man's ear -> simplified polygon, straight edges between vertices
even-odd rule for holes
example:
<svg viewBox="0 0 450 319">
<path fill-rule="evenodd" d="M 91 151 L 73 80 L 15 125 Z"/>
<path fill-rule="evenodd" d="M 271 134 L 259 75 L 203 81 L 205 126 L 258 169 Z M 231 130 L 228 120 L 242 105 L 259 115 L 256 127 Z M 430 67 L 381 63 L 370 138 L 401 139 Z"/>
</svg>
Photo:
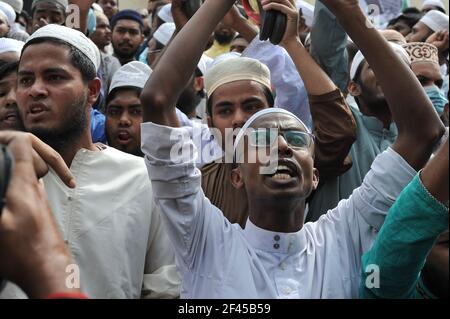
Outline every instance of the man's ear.
<svg viewBox="0 0 450 319">
<path fill-rule="evenodd" d="M 199 92 L 203 90 L 204 88 L 204 78 L 202 77 L 195 77 L 194 79 L 193 88 L 195 92 Z"/>
<path fill-rule="evenodd" d="M 348 86 L 348 90 L 351 95 L 355 97 L 356 97 L 360 96 L 362 92 L 361 87 L 360 85 L 353 81 L 350 81 L 349 85 Z"/>
<path fill-rule="evenodd" d="M 209 128 L 213 128 L 214 127 L 212 118 L 208 113 L 207 118 L 208 126 Z"/>
<path fill-rule="evenodd" d="M 231 181 L 234 188 L 238 189 L 242 189 L 245 185 L 245 183 L 240 169 L 239 167 L 237 168 L 232 170 L 231 175 Z"/>
<path fill-rule="evenodd" d="M 316 190 L 319 184 L 320 179 L 320 175 L 318 169 L 314 168 L 313 169 L 313 182 L 312 187 L 313 185 L 313 190 Z"/>
<path fill-rule="evenodd" d="M 94 105 L 98 98 L 100 93 L 101 87 L 101 80 L 98 78 L 96 78 L 88 82 L 88 103 L 90 106 Z"/>
</svg>

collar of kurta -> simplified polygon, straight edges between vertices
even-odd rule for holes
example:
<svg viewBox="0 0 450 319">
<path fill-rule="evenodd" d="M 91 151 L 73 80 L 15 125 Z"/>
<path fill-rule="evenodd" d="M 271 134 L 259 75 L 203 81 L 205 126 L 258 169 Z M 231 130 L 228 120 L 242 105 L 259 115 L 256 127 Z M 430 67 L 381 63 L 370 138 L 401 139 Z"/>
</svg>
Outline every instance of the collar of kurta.
<svg viewBox="0 0 450 319">
<path fill-rule="evenodd" d="M 274 232 L 262 229 L 253 224 L 249 219 L 243 232 L 244 232 L 244 236 L 248 242 L 253 248 L 270 253 L 287 255 L 298 254 L 307 248 L 307 244 L 305 234 L 302 230 L 296 233 L 282 233 Z"/>
</svg>

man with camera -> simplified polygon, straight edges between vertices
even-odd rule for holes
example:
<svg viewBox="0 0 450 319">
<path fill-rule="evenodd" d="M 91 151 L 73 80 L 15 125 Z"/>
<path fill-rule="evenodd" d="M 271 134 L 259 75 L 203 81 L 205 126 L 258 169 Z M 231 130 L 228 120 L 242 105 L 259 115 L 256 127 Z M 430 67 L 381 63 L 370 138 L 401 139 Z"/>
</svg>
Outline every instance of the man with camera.
<svg viewBox="0 0 450 319">
<path fill-rule="evenodd" d="M 58 230 L 47 200 L 43 185 L 37 180 L 48 173 L 49 165 L 69 188 L 75 187 L 73 176 L 60 155 L 33 135 L 19 132 L 3 131 L 0 136 L 0 276 L 19 285 L 30 298 L 84 298 L 78 288 L 71 288 L 67 283 L 68 276 L 67 269 L 75 263 Z M 0 278 L 0 291 L 5 282 Z"/>
</svg>

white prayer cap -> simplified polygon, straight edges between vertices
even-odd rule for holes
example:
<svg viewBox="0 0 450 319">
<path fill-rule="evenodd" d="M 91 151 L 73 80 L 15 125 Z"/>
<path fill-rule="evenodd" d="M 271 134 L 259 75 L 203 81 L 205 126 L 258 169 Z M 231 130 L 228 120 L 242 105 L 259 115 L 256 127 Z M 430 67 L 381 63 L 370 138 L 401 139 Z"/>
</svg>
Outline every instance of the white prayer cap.
<svg viewBox="0 0 450 319">
<path fill-rule="evenodd" d="M 197 66 L 198 68 L 204 76 L 206 74 L 212 64 L 214 60 L 204 54 L 203 54 Z"/>
<path fill-rule="evenodd" d="M 123 66 L 118 70 L 117 70 L 112 79 L 111 85 L 109 90 L 109 94 L 115 89 L 123 87 L 134 87 L 138 88 L 143 89 L 147 81 L 152 73 L 152 69 L 146 64 L 137 61 L 133 61 Z"/>
<path fill-rule="evenodd" d="M 99 12 L 104 13 L 103 8 L 97 3 L 93 3 L 92 6 L 92 10 L 93 8 L 94 12 Z"/>
<path fill-rule="evenodd" d="M 166 4 L 160 9 L 158 13 L 158 17 L 165 22 L 174 22 L 173 15 L 172 17 L 171 9 L 172 5 L 170 4 Z"/>
<path fill-rule="evenodd" d="M 350 78 L 352 81 L 354 80 L 358 70 L 363 62 L 365 61 L 365 57 L 363 55 L 361 51 L 358 51 L 353 60 L 351 67 L 350 74 Z M 389 42 L 392 48 L 400 57 L 406 64 L 410 65 L 410 59 L 409 55 L 405 49 L 400 45 L 392 42 Z"/>
<path fill-rule="evenodd" d="M 23 8 L 23 0 L 1 0 L 1 2 L 4 2 L 8 4 L 13 8 L 15 12 L 20 14 L 22 12 Z"/>
<path fill-rule="evenodd" d="M 7 3 L 0 1 L 0 13 L 4 13 L 3 14 L 6 18 L 9 25 L 10 26 L 12 27 L 14 25 L 16 18 L 16 13 L 13 8 L 12 6 Z"/>
<path fill-rule="evenodd" d="M 94 65 L 96 70 L 98 70 L 100 66 L 100 61 L 99 56 L 96 45 L 87 37 L 81 32 L 64 26 L 54 24 L 50 24 L 39 29 L 30 36 L 26 43 L 38 38 L 51 38 L 60 40 L 80 50 Z"/>
<path fill-rule="evenodd" d="M 9 38 L 0 38 L 0 54 L 8 52 L 17 52 L 20 54 L 25 44 L 24 42 Z"/>
<path fill-rule="evenodd" d="M 241 53 L 235 52 L 227 52 L 229 53 L 225 53 L 218 56 L 214 59 L 210 67 L 212 67 L 211 68 L 224 61 L 241 57 L 242 55 Z"/>
<path fill-rule="evenodd" d="M 302 0 L 296 0 L 296 6 L 298 10 L 302 9 L 303 16 L 305 20 L 305 22 L 308 27 L 312 27 L 314 18 L 314 5 L 312 5 Z"/>
<path fill-rule="evenodd" d="M 161 25 L 155 32 L 153 36 L 156 40 L 165 46 L 167 45 L 172 37 L 176 30 L 176 26 L 175 23 L 168 22 Z"/>
<path fill-rule="evenodd" d="M 239 57 L 241 58 L 229 59 L 214 66 L 205 74 L 205 88 L 208 98 L 222 85 L 242 80 L 253 81 L 260 83 L 271 91 L 272 91 L 271 84 L 270 71 L 267 66 L 263 64 L 259 61 L 254 59 L 243 57 Z"/>
<path fill-rule="evenodd" d="M 423 3 L 422 8 L 426 7 L 427 6 L 433 6 L 441 8 L 444 10 L 445 10 L 445 7 L 442 1 L 440 0 L 425 0 Z"/>
<path fill-rule="evenodd" d="M 46 2 L 49 3 L 53 4 L 57 6 L 59 6 L 65 9 L 69 6 L 68 0 L 33 0 L 32 5 L 32 9 L 33 9 L 40 3 Z"/>
<path fill-rule="evenodd" d="M 438 32 L 444 30 L 449 30 L 449 16 L 437 10 L 430 10 L 420 21 L 433 31 Z"/>
<path fill-rule="evenodd" d="M 284 109 L 280 108 L 267 108 L 269 109 L 264 109 L 256 113 L 247 120 L 247 121 L 237 135 L 235 140 L 234 147 L 234 154 L 238 148 L 240 142 L 244 136 L 246 132 L 251 126 L 253 124 L 259 119 L 263 117 L 263 116 L 270 115 L 278 113 L 279 114 L 285 114 L 293 118 L 299 122 L 304 128 L 306 132 L 311 133 L 310 129 L 305 125 L 303 121 L 294 114 Z"/>
</svg>

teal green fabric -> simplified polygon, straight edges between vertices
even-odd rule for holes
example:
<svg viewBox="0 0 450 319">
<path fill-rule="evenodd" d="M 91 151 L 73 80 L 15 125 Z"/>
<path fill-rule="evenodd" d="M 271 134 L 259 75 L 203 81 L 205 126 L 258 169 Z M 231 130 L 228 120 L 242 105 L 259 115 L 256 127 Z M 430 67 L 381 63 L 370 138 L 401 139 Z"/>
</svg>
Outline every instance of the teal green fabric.
<svg viewBox="0 0 450 319">
<path fill-rule="evenodd" d="M 362 277 L 360 291 L 360 297 L 369 299 L 376 298 L 398 298 L 402 299 L 423 298 L 416 288 L 420 280 L 420 273 L 424 266 L 428 254 L 439 235 L 448 228 L 449 217 L 448 208 L 439 202 L 430 195 L 422 184 L 418 174 L 401 194 L 390 210 L 373 246 L 362 258 Z M 372 272 L 366 273 L 368 265 L 375 265 L 379 266 L 380 284 L 379 288 L 368 289 L 365 284 L 368 277 Z"/>
<path fill-rule="evenodd" d="M 347 92 L 347 88 L 349 76 L 347 45 L 347 34 L 337 21 L 336 17 L 319 1 L 316 1 L 314 17 L 315 22 L 312 28 L 311 35 L 311 54 L 336 85 L 342 92 Z"/>
<path fill-rule="evenodd" d="M 374 117 L 364 116 L 358 109 L 356 105 L 350 107 L 355 118 L 357 126 L 357 139 L 352 147 L 350 154 L 352 158 L 353 164 L 351 169 L 341 176 L 322 181 L 314 195 L 309 202 L 309 209 L 307 221 L 316 221 L 329 210 L 335 208 L 341 200 L 349 198 L 353 191 L 361 185 L 366 174 L 368 173 L 375 158 L 393 144 L 398 134 L 397 128 L 393 122 L 388 130 L 384 128 L 382 122 Z"/>
</svg>

